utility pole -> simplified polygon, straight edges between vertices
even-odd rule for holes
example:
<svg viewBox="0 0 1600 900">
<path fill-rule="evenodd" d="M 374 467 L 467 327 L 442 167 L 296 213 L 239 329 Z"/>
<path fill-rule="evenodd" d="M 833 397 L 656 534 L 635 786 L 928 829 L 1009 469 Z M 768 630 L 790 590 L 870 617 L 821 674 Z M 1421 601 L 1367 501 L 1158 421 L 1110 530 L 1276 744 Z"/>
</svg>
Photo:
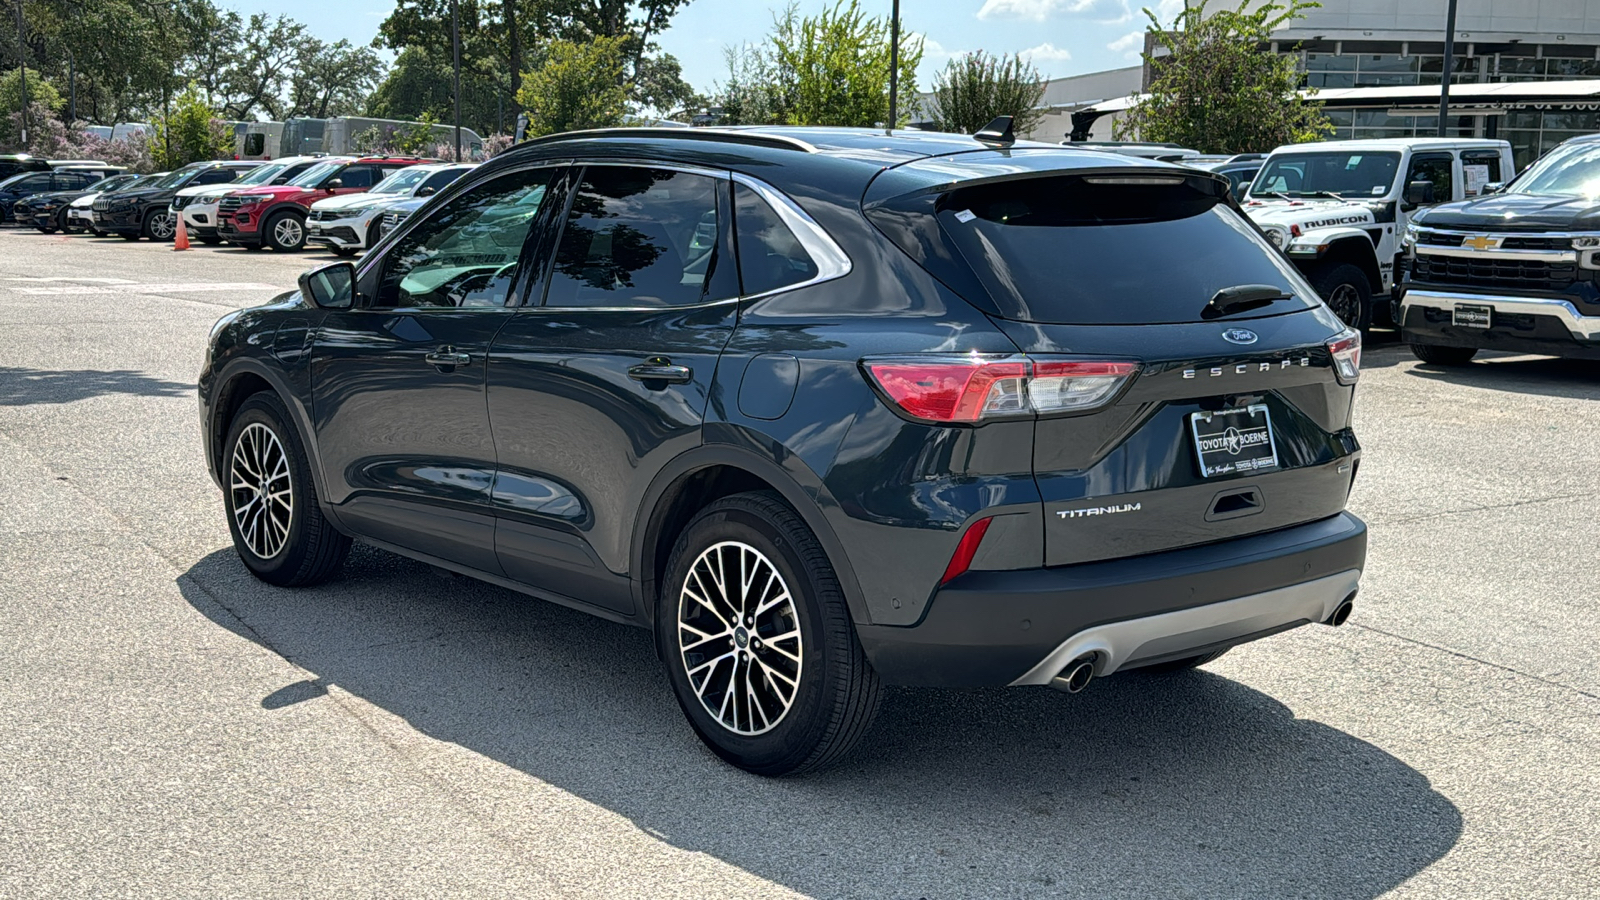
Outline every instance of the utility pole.
<svg viewBox="0 0 1600 900">
<path fill-rule="evenodd" d="M 461 161 L 461 108 L 460 85 L 460 52 L 458 0 L 451 0 L 453 63 L 454 135 L 455 162 Z"/>
<path fill-rule="evenodd" d="M 22 150 L 26 152 L 28 145 L 28 111 L 29 101 L 26 74 L 26 47 L 22 0 L 17 0 L 16 7 L 16 18 L 18 34 L 19 58 L 19 71 L 21 94 L 21 132 Z"/>
<path fill-rule="evenodd" d="M 886 133 L 891 132 L 897 125 L 898 56 L 899 30 L 899 0 L 893 0 L 890 33 L 891 38 L 890 57 L 891 66 L 889 84 L 889 118 L 886 124 Z"/>
<path fill-rule="evenodd" d="M 1447 9 L 1446 38 L 1444 46 L 1443 65 L 1437 134 L 1440 137 L 1447 137 L 1448 123 L 1447 125 L 1449 96 L 1453 72 L 1453 47 L 1456 29 L 1457 0 L 1449 0 Z"/>
</svg>

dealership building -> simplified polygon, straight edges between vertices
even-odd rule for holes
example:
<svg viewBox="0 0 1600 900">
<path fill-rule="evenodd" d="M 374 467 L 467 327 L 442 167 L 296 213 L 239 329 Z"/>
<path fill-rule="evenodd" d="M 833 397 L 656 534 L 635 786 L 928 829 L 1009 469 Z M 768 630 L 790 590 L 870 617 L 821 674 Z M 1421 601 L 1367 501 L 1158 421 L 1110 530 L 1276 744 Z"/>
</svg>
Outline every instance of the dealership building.
<svg viewBox="0 0 1600 900">
<path fill-rule="evenodd" d="M 1600 131 L 1600 0 L 1459 0 L 1448 126 L 1455 136 L 1503 138 L 1512 143 L 1519 169 L 1570 136 Z M 1274 33 L 1270 50 L 1293 56 L 1336 129 L 1334 138 L 1371 138 L 1437 134 L 1446 0 L 1322 0 L 1322 6 Z M 1043 140 L 1110 140 L 1114 122 L 1149 83 L 1148 65 L 1141 65 L 1049 81 L 1043 101 L 1048 114 L 1030 136 Z"/>
</svg>

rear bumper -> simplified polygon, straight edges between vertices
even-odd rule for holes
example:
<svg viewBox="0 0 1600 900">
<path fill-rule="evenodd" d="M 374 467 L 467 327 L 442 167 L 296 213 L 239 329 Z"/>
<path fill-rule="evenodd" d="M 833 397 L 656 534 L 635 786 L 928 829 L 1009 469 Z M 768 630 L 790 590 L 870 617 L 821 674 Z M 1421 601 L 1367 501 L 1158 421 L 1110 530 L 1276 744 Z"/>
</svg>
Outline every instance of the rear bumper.
<svg viewBox="0 0 1600 900">
<path fill-rule="evenodd" d="M 1592 358 L 1600 358 L 1600 316 L 1586 316 L 1569 300 L 1554 298 L 1471 293 L 1423 288 L 1408 288 L 1401 299 L 1400 316 L 1403 336 L 1408 342 L 1428 345 L 1466 347 Z M 1492 308 L 1489 327 L 1484 328 L 1454 325 L 1453 311 L 1459 303 Z"/>
<path fill-rule="evenodd" d="M 879 675 L 888 683 L 933 686 L 984 686 L 1045 684 L 1073 659 L 1096 653 L 1096 674 L 1196 655 L 1325 619 L 1357 589 L 1366 554 L 1367 530 L 1361 520 L 1346 512 L 1316 522 L 1234 540 L 1120 560 L 1008 572 L 968 572 L 937 593 L 921 623 L 911 627 L 857 626 L 863 647 Z"/>
</svg>

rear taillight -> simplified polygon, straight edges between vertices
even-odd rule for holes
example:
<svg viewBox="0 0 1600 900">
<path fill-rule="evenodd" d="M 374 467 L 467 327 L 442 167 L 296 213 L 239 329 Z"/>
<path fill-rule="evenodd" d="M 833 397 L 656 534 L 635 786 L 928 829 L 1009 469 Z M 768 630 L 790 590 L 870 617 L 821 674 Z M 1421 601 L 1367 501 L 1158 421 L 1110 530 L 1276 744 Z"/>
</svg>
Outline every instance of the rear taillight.
<svg viewBox="0 0 1600 900">
<path fill-rule="evenodd" d="M 1362 343 L 1360 332 L 1351 329 L 1347 329 L 1326 343 L 1327 348 L 1331 355 L 1337 380 L 1343 384 L 1354 384 L 1359 376 Z"/>
<path fill-rule="evenodd" d="M 1138 370 L 1138 363 L 1128 361 L 1042 359 L 1011 356 L 989 357 L 975 355 L 964 357 L 921 357 L 865 360 L 864 367 L 886 396 L 910 416 L 927 421 L 950 423 L 977 423 L 985 419 L 1092 410 L 1110 401 Z"/>
</svg>

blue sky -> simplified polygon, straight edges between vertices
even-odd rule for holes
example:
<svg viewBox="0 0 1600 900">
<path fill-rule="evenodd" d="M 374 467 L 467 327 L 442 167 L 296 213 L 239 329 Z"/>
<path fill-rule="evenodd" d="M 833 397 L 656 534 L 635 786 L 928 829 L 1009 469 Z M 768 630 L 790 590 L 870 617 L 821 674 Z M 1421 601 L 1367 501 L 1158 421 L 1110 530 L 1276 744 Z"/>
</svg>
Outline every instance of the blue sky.
<svg viewBox="0 0 1600 900">
<path fill-rule="evenodd" d="M 1135 64 L 1145 21 L 1138 0 L 901 0 L 902 27 L 927 37 L 927 51 L 917 80 L 926 89 L 934 71 L 953 54 L 978 49 L 999 53 L 1024 52 L 1045 75 L 1059 77 Z M 770 29 L 774 12 L 784 4 L 762 0 L 692 0 L 658 39 L 663 48 L 680 59 L 686 77 L 698 90 L 706 91 L 725 76 L 724 46 L 760 40 Z M 345 38 L 357 43 L 369 42 L 376 34 L 378 25 L 393 7 L 393 0 L 275 0 L 269 8 L 305 23 L 322 40 Z M 260 0 L 221 0 L 223 5 L 247 14 L 269 6 Z M 869 12 L 888 16 L 891 0 L 862 0 Z M 812 14 L 829 6 L 828 0 L 802 0 L 798 6 L 803 14 Z"/>
</svg>

